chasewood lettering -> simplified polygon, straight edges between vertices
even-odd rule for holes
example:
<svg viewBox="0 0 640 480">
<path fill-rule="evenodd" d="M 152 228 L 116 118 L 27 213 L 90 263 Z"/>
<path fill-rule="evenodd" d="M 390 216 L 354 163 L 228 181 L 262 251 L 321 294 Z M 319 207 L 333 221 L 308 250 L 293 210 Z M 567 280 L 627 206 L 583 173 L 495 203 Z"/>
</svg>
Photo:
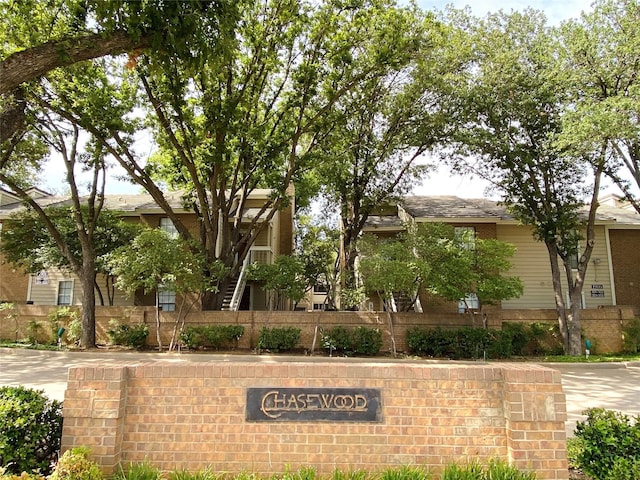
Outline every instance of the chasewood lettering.
<svg viewBox="0 0 640 480">
<path fill-rule="evenodd" d="M 369 389 L 275 388 L 248 388 L 247 393 L 247 403 L 246 420 L 251 421 L 342 421 L 365 422 L 380 422 L 381 395 L 379 389 Z"/>
</svg>

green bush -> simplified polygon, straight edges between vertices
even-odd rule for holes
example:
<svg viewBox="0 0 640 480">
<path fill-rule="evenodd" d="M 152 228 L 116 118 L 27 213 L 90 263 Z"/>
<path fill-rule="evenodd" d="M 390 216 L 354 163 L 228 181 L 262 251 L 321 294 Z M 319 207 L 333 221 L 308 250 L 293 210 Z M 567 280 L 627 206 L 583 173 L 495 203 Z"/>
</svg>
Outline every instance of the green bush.
<svg viewBox="0 0 640 480">
<path fill-rule="evenodd" d="M 640 318 L 635 318 L 626 324 L 623 329 L 623 348 L 625 352 L 633 353 L 640 352 Z"/>
<path fill-rule="evenodd" d="M 28 389 L 21 386 L 16 387 L 6 386 L 0 388 L 0 465 L 6 467 L 6 472 L 13 473 L 28 472 L 38 470 L 42 473 L 49 473 L 51 464 L 56 460 L 59 451 L 62 431 L 62 404 L 58 401 L 48 399 L 41 390 Z"/>
<path fill-rule="evenodd" d="M 208 347 L 217 349 L 235 347 L 237 342 L 244 333 L 244 327 L 239 325 L 209 325 L 205 326 L 190 326 L 181 332 L 180 337 L 181 343 L 191 349 L 203 348 Z"/>
<path fill-rule="evenodd" d="M 577 424 L 575 434 L 582 442 L 581 449 L 577 454 L 575 461 L 580 469 L 595 480 L 628 480 L 640 478 L 632 473 L 640 471 L 640 416 L 633 421 L 627 416 L 618 412 L 596 408 L 585 411 L 587 418 L 584 422 L 580 421 Z"/>
<path fill-rule="evenodd" d="M 499 358 L 507 358 L 513 354 L 512 340 L 513 336 L 510 331 L 492 330 L 479 327 L 466 327 L 444 330 L 440 328 L 431 329 L 420 327 L 415 327 L 407 331 L 407 344 L 410 352 L 423 356 L 459 359 Z"/>
<path fill-rule="evenodd" d="M 341 326 L 337 326 L 322 334 L 323 346 L 330 351 L 330 355 L 334 352 L 347 356 L 358 355 L 363 355 L 372 356 L 378 354 L 382 345 L 382 332 L 378 329 L 361 326 L 350 329 Z"/>
<path fill-rule="evenodd" d="M 90 451 L 89 447 L 76 447 L 65 452 L 59 460 L 49 480 L 103 480 L 104 476 L 97 464 L 89 459 Z"/>
<path fill-rule="evenodd" d="M 263 327 L 261 331 L 258 343 L 259 349 L 269 350 L 274 352 L 289 351 L 293 349 L 297 344 L 299 342 L 301 330 L 299 328 L 291 327 L 277 327 L 271 328 Z"/>
<path fill-rule="evenodd" d="M 142 323 L 132 325 L 126 324 L 121 324 L 112 319 L 109 323 L 111 328 L 107 331 L 109 337 L 112 344 L 132 347 L 137 349 L 141 348 L 145 345 L 146 339 L 149 333 L 149 329 L 146 324 Z"/>
</svg>

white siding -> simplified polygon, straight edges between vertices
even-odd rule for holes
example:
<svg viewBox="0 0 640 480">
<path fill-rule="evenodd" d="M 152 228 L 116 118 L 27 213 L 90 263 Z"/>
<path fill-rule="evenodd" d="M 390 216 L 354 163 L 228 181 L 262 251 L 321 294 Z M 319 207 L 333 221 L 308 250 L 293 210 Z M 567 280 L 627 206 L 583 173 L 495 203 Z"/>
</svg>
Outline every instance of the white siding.
<svg viewBox="0 0 640 480">
<path fill-rule="evenodd" d="M 517 276 L 521 279 L 524 285 L 524 293 L 520 298 L 501 302 L 504 309 L 527 308 L 555 308 L 554 296 L 549 257 L 544 243 L 535 241 L 529 228 L 515 225 L 497 225 L 497 239 L 515 244 L 517 250 L 512 260 L 513 266 L 509 274 Z M 612 305 L 610 278 L 604 227 L 600 226 L 596 228 L 596 243 L 587 272 L 583 295 L 585 302 L 585 307 L 592 308 L 602 305 Z M 602 286 L 601 290 L 596 287 L 594 291 L 604 291 L 604 297 L 591 297 L 592 285 Z M 563 288 L 566 296 L 566 283 L 564 271 L 562 271 Z M 600 259 L 599 263 L 595 264 L 594 259 Z"/>
</svg>

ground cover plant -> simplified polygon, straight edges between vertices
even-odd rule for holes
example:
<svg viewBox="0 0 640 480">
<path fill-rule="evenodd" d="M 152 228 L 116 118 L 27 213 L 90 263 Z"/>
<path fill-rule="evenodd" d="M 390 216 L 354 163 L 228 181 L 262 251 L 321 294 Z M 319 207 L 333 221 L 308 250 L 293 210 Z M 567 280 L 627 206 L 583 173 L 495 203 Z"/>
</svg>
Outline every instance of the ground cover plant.
<svg viewBox="0 0 640 480">
<path fill-rule="evenodd" d="M 222 472 L 218 473 L 208 468 L 193 472 L 182 470 L 163 472 L 147 462 L 130 464 L 124 467 L 114 476 L 112 480 L 535 480 L 535 473 L 521 470 L 502 461 L 491 460 L 486 466 L 476 462 L 465 464 L 453 464 L 446 466 L 441 475 L 436 475 L 422 465 L 408 465 L 389 467 L 380 471 L 369 471 L 361 469 L 351 470 L 335 470 L 331 475 L 321 475 L 312 467 L 307 466 L 268 476 L 245 472 L 234 475 Z M 96 464 L 88 460 L 86 448 L 80 447 L 65 453 L 50 480 L 102 480 L 102 476 L 96 471 Z"/>
</svg>

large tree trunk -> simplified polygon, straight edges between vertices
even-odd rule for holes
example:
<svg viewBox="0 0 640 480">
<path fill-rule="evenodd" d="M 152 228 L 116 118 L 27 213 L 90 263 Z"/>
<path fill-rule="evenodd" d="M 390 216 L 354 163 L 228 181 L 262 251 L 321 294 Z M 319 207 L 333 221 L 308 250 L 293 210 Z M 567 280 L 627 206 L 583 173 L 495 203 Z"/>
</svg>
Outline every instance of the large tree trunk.
<svg viewBox="0 0 640 480">
<path fill-rule="evenodd" d="M 561 273 L 559 261 L 557 245 L 553 242 L 545 241 L 549 256 L 551 269 L 555 303 L 559 328 L 563 342 L 563 349 L 566 354 L 569 354 L 571 341 L 571 336 L 576 329 L 570 328 L 568 322 L 574 319 L 567 316 L 566 307 L 563 294 L 563 290 L 561 280 Z"/>
<path fill-rule="evenodd" d="M 80 342 L 80 348 L 91 349 L 96 348 L 96 326 L 95 307 L 96 301 L 94 286 L 96 278 L 95 268 L 93 260 L 85 258 L 81 271 L 77 273 L 82 285 L 82 332 Z"/>
</svg>

